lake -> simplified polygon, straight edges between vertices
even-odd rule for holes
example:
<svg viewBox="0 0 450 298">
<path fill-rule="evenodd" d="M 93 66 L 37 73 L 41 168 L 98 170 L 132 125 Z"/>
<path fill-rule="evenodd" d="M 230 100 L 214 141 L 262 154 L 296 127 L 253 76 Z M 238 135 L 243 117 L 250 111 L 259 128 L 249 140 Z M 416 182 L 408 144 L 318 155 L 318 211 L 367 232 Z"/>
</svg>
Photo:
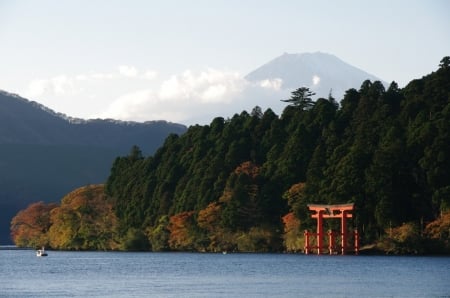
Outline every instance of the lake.
<svg viewBox="0 0 450 298">
<path fill-rule="evenodd" d="M 34 250 L 0 250 L 0 297 L 450 297 L 450 257 L 347 256 L 325 256 L 290 254 L 251 254 L 165 253 L 91 252 L 74 252 L 48 251 L 49 257 L 36 257 Z"/>
</svg>

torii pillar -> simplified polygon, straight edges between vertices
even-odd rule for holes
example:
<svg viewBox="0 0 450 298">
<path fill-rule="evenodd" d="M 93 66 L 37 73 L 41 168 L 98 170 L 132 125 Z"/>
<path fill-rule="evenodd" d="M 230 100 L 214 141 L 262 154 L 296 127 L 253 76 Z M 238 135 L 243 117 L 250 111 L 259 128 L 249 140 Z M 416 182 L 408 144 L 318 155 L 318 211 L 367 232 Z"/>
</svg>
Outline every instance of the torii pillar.
<svg viewBox="0 0 450 298">
<path fill-rule="evenodd" d="M 347 218 L 352 218 L 352 214 L 350 212 L 354 210 L 354 204 L 329 205 L 325 205 L 309 204 L 308 207 L 310 211 L 316 212 L 310 216 L 317 220 L 317 235 L 316 233 L 317 245 L 317 254 L 321 254 L 323 249 L 325 248 L 323 244 L 324 233 L 323 232 L 323 218 L 341 218 L 341 254 L 343 255 L 346 253 L 347 249 L 348 232 L 347 229 Z M 309 247 L 309 233 L 305 231 L 305 253 L 309 253 L 311 247 Z M 355 252 L 358 253 L 358 234 L 355 230 Z M 329 234 L 330 239 L 330 243 L 334 243 L 334 236 L 331 231 Z M 329 249 L 331 251 L 331 245 Z"/>
</svg>

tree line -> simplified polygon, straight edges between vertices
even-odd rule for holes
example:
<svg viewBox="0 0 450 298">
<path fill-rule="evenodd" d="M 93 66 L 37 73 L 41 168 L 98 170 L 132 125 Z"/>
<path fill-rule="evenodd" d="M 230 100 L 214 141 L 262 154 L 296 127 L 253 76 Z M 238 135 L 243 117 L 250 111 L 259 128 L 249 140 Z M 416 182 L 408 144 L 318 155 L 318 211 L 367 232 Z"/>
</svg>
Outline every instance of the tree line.
<svg viewBox="0 0 450 298">
<path fill-rule="evenodd" d="M 70 200 L 65 197 L 59 207 L 51 206 L 49 226 L 42 233 L 68 239 L 47 240 L 52 247 L 70 249 L 180 250 L 203 251 L 298 251 L 302 249 L 302 230 L 315 228 L 306 205 L 310 203 L 327 204 L 355 203 L 355 212 L 350 226 L 359 230 L 363 245 L 378 242 L 402 252 L 408 252 L 410 247 L 423 251 L 449 248 L 450 202 L 450 57 L 444 57 L 435 72 L 410 82 L 403 90 L 393 81 L 387 88 L 380 82 L 364 81 L 359 90 L 348 89 L 339 105 L 332 95 L 312 101 L 313 92 L 303 87 L 294 91 L 281 115 L 256 107 L 249 113 L 245 111 L 228 119 L 217 117 L 208 125 L 193 125 L 182 135 L 171 134 L 160 149 L 152 156 L 144 157 L 138 147 L 133 147 L 129 155 L 116 158 L 106 184 L 87 191 L 103 198 L 95 203 L 104 211 L 85 209 L 102 215 L 103 225 L 89 225 L 89 216 L 83 217 L 75 212 L 62 209 Z M 18 245 L 20 237 L 18 214 L 12 224 L 13 238 Z M 70 231 L 86 231 L 77 239 Z M 338 223 L 331 221 L 327 227 L 335 229 Z M 66 223 L 72 221 L 73 228 L 65 230 Z M 93 231 L 105 231 L 100 238 Z"/>
</svg>

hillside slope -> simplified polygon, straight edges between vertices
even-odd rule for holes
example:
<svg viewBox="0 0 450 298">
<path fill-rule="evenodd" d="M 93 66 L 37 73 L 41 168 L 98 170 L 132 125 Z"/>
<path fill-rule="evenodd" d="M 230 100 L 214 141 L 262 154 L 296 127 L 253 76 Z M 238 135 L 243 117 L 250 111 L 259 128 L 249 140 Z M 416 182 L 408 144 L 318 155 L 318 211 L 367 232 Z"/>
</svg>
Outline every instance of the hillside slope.
<svg viewBox="0 0 450 298">
<path fill-rule="evenodd" d="M 116 159 L 106 185 L 107 194 L 116 199 L 115 211 L 119 221 L 118 233 L 125 243 L 143 243 L 143 239 L 149 243 L 135 249 L 145 249 L 149 245 L 154 249 L 214 251 L 278 251 L 289 241 L 283 233 L 289 227 L 291 250 L 301 250 L 299 242 L 303 230 L 316 228 L 307 211 L 307 203 L 332 204 L 355 203 L 355 213 L 348 226 L 359 229 L 362 244 L 372 243 L 392 228 L 408 222 L 419 231 L 450 207 L 450 64 L 448 58 L 443 60 L 437 71 L 410 83 L 402 90 L 394 82 L 386 89 L 381 82 L 364 81 L 358 90 L 348 89 L 339 107 L 333 99 L 320 99 L 308 106 L 297 105 L 287 106 L 279 117 L 269 109 L 263 112 L 256 107 L 251 113 L 243 112 L 230 119 L 216 118 L 208 125 L 190 127 L 184 135 L 168 137 L 163 146 L 152 156 L 145 158 L 136 153 Z M 336 228 L 331 221 L 329 228 Z"/>
<path fill-rule="evenodd" d="M 137 145 L 147 154 L 152 154 L 162 144 L 164 139 L 171 133 L 181 134 L 186 130 L 186 126 L 160 121 L 141 123 L 125 122 L 110 120 L 86 120 L 69 118 L 64 115 L 58 114 L 43 106 L 7 92 L 0 91 L 0 207 L 2 214 L 0 221 L 0 244 L 9 243 L 9 224 L 13 215 L 33 201 L 57 202 L 65 194 L 78 186 L 105 182 L 113 162 L 117 156 L 127 154 L 133 145 Z"/>
</svg>

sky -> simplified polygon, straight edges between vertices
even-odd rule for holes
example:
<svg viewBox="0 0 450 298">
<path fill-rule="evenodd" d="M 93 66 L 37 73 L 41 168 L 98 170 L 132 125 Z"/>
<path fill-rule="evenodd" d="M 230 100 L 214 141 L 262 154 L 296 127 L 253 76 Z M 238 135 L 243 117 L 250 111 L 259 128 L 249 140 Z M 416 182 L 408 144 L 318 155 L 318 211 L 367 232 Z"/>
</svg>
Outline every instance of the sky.
<svg viewBox="0 0 450 298">
<path fill-rule="evenodd" d="M 210 123 L 217 116 L 228 117 L 245 109 L 251 110 L 257 100 L 246 100 L 257 95 L 265 98 L 267 106 L 280 100 L 279 96 L 286 96 L 277 84 L 255 85 L 245 80 L 245 75 L 284 53 L 324 52 L 335 55 L 344 61 L 388 82 L 395 81 L 402 87 L 410 81 L 436 70 L 442 57 L 450 55 L 450 1 L 444 0 L 316 1 L 286 0 L 178 0 L 129 0 L 125 1 L 105 0 L 0 0 L 0 89 L 40 103 L 58 112 L 81 118 L 108 118 L 137 121 L 165 120 L 189 125 Z"/>
</svg>

